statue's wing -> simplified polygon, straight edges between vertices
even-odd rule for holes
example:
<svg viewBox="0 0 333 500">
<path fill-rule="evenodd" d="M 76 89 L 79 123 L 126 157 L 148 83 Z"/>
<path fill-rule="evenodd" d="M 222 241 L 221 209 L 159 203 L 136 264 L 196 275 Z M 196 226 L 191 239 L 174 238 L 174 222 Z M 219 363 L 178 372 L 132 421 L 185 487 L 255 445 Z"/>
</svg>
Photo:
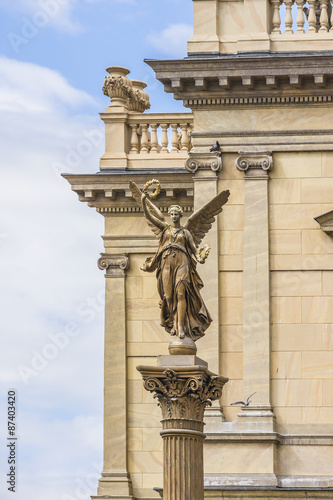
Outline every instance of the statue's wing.
<svg viewBox="0 0 333 500">
<path fill-rule="evenodd" d="M 161 222 L 166 223 L 165 217 L 159 209 L 146 197 L 146 204 L 147 208 L 152 215 L 156 218 L 160 220 Z M 136 183 L 130 180 L 129 184 L 132 194 L 140 208 L 142 208 L 142 199 L 141 201 L 142 192 L 136 184 Z M 147 220 L 148 224 L 154 233 L 158 238 L 162 232 L 160 228 L 159 228 L 149 221 Z"/>
<path fill-rule="evenodd" d="M 222 207 L 227 201 L 230 194 L 229 190 L 221 192 L 203 207 L 192 214 L 186 223 L 184 227 L 189 230 L 193 237 L 196 246 L 200 246 L 199 245 L 206 234 L 211 228 L 213 223 L 215 220 L 215 216 L 222 211 Z"/>
</svg>

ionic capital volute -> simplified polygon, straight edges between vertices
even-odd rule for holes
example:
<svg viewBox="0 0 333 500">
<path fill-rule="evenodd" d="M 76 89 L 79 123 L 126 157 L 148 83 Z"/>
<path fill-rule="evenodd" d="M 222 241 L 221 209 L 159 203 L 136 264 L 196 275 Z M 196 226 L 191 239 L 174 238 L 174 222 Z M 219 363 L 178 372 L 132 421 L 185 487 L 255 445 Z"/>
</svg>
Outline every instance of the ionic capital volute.
<svg viewBox="0 0 333 500">
<path fill-rule="evenodd" d="M 106 271 L 105 277 L 125 277 L 125 272 L 129 265 L 128 255 L 121 255 L 101 254 L 101 256 L 98 260 L 98 265 L 99 269 Z"/>
<path fill-rule="evenodd" d="M 239 152 L 239 156 L 236 160 L 236 165 L 237 169 L 245 173 L 247 178 L 251 177 L 253 178 L 264 177 L 266 178 L 273 165 L 272 152 L 270 151 L 256 152 L 258 151 L 242 151 L 244 152 Z"/>
<path fill-rule="evenodd" d="M 214 172 L 219 172 L 222 168 L 222 155 L 221 151 L 216 151 L 212 152 L 189 152 L 189 156 L 185 162 L 185 168 L 190 172 L 194 173 L 198 171 L 198 169 L 203 170 L 210 170 Z"/>
</svg>

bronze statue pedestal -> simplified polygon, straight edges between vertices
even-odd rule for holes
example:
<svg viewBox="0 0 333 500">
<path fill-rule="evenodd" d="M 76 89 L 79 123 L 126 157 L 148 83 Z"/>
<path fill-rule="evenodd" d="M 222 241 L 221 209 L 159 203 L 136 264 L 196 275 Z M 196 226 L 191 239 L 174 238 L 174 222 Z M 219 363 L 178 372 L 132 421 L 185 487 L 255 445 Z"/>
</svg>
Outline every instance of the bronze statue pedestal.
<svg viewBox="0 0 333 500">
<path fill-rule="evenodd" d="M 163 469 L 163 500 L 204 500 L 203 442 L 205 438 L 203 417 L 205 408 L 221 397 L 223 385 L 229 380 L 227 378 L 215 375 L 208 370 L 207 363 L 193 355 L 159 356 L 157 366 L 141 366 L 136 367 L 143 377 L 145 389 L 153 393 L 162 411 L 162 430 L 164 462 Z"/>
<path fill-rule="evenodd" d="M 197 351 L 197 348 L 195 343 L 190 337 L 186 336 L 182 339 L 177 336 L 173 336 L 170 341 L 169 344 L 168 349 L 171 356 L 186 355 L 190 355 L 195 356 Z"/>
</svg>

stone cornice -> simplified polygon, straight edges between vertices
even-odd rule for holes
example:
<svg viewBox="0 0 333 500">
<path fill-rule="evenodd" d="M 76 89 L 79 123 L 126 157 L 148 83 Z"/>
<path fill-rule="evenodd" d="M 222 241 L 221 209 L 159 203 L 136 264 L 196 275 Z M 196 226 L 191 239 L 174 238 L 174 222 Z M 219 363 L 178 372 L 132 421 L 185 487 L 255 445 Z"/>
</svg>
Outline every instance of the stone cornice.
<svg viewBox="0 0 333 500">
<path fill-rule="evenodd" d="M 328 234 L 328 235 L 333 236 L 333 211 L 331 211 L 314 218 L 315 221 L 319 223 L 322 230 Z"/>
<path fill-rule="evenodd" d="M 166 92 L 174 93 L 175 98 L 184 101 L 184 105 L 193 108 L 200 106 L 258 104 L 262 105 L 315 104 L 333 103 L 333 54 L 329 52 L 317 52 L 313 53 L 283 53 L 232 55 L 209 57 L 191 57 L 182 60 L 158 61 L 145 61 L 155 70 L 157 79 L 163 83 Z"/>
<path fill-rule="evenodd" d="M 105 277 L 124 277 L 126 269 L 128 268 L 129 262 L 128 256 L 126 254 L 120 255 L 114 255 L 102 253 L 100 258 L 98 260 L 98 265 L 99 269 L 106 271 Z"/>
<path fill-rule="evenodd" d="M 85 202 L 91 207 L 95 207 L 97 211 L 103 214 L 123 214 L 138 213 L 142 212 L 141 208 L 136 203 L 129 188 L 129 180 L 134 180 L 141 189 L 149 179 L 156 178 L 160 179 L 162 190 L 155 203 L 162 212 L 167 212 L 170 203 L 176 203 L 181 205 L 186 213 L 191 213 L 193 210 L 193 200 L 194 192 L 192 175 L 184 169 L 180 170 L 164 169 L 159 170 L 147 169 L 143 170 L 115 170 L 91 175 L 62 174 L 65 179 L 71 184 L 72 188 L 79 196 L 79 200 Z"/>
</svg>

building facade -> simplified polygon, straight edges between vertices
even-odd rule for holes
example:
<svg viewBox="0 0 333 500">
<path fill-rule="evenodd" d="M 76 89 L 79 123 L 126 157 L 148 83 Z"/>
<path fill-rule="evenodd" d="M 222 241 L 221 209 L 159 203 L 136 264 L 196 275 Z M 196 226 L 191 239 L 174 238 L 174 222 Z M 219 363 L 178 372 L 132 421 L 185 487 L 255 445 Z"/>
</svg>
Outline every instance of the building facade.
<svg viewBox="0 0 333 500">
<path fill-rule="evenodd" d="M 80 198 L 105 218 L 104 250 L 97 264 L 105 271 L 106 300 L 105 313 L 104 466 L 95 499 L 159 499 L 162 478 L 161 412 L 151 394 L 144 391 L 137 365 L 153 365 L 157 355 L 167 354 L 169 337 L 160 325 L 156 277 L 140 269 L 145 259 L 155 252 L 158 245 L 128 187 L 132 179 L 142 188 L 152 178 L 160 180 L 161 192 L 155 203 L 165 215 L 170 204 L 182 205 L 185 218 L 222 190 L 230 189 L 230 198 L 205 240 L 212 248 L 206 263 L 198 269 L 205 285 L 202 295 L 214 321 L 198 344 L 198 355 L 209 363 L 209 370 L 229 378 L 220 402 L 205 411 L 205 497 L 210 498 L 257 499 L 270 498 L 333 498 L 333 45 L 331 2 L 310 0 L 304 8 L 303 0 L 194 0 L 194 33 L 188 44 L 188 56 L 181 60 L 147 61 L 166 90 L 189 109 L 186 113 L 148 113 L 149 100 L 142 83 L 131 80 L 125 68 L 109 67 L 103 92 L 111 97 L 111 105 L 100 115 L 105 124 L 106 144 L 97 175 L 64 175 Z M 231 404 L 252 395 L 250 405 L 243 407 Z M 217 140 L 221 149 L 210 150 Z"/>
</svg>

